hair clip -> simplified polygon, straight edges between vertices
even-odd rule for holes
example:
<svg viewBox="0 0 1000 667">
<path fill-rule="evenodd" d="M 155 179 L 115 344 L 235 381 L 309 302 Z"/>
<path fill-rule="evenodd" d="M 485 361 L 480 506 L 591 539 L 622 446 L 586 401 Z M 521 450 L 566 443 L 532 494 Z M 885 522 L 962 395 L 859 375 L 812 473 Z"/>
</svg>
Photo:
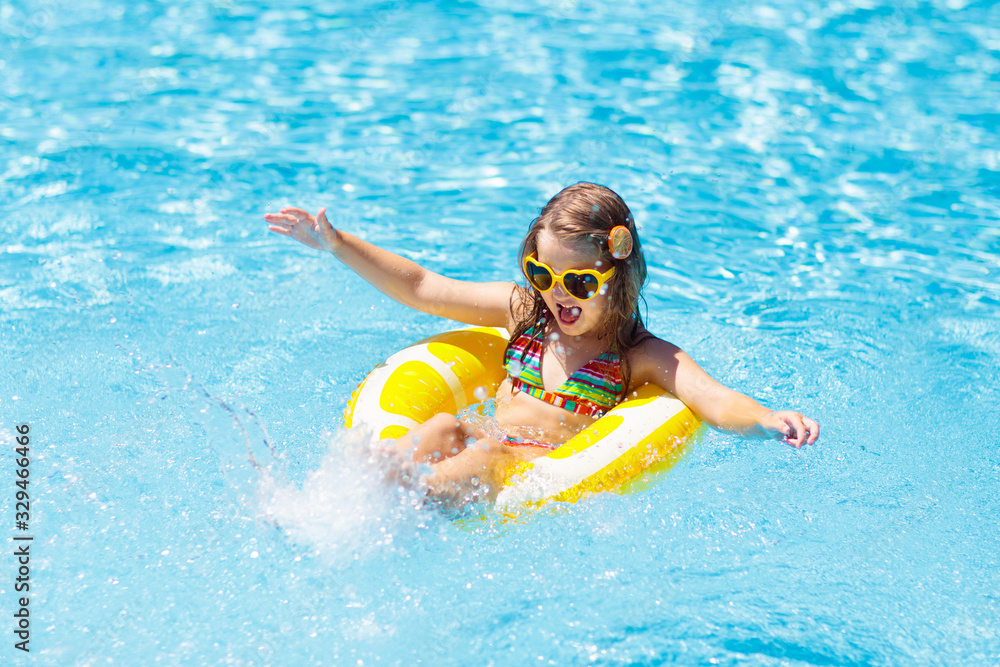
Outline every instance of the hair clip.
<svg viewBox="0 0 1000 667">
<path fill-rule="evenodd" d="M 616 259 L 622 260 L 630 256 L 633 248 L 633 241 L 632 236 L 627 227 L 619 225 L 610 230 L 607 238 L 609 249 L 612 256 Z"/>
</svg>

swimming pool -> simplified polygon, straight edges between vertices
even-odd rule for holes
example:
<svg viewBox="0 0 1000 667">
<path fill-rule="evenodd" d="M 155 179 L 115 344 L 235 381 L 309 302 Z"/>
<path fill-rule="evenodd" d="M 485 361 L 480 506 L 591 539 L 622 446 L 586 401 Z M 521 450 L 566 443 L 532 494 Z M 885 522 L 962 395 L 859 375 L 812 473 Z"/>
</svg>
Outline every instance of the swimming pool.
<svg viewBox="0 0 1000 667">
<path fill-rule="evenodd" d="M 0 428 L 11 443 L 17 423 L 31 426 L 31 657 L 14 648 L 15 562 L 0 559 L 1 655 L 17 664 L 663 664 L 990 664 L 1000 662 L 998 367 L 1000 360 L 1000 7 L 990 2 L 600 2 L 541 0 L 425 3 L 93 2 L 6 2 L 0 10 L 0 349 Z M 617 189 L 636 213 L 650 265 L 647 322 L 721 380 L 769 405 L 798 408 L 823 423 L 821 443 L 802 451 L 712 432 L 657 487 L 636 496 L 603 495 L 514 524 L 489 518 L 458 522 L 378 483 L 363 434 L 340 429 L 342 408 L 356 383 L 391 351 L 450 326 L 391 303 L 331 260 L 266 231 L 261 215 L 287 204 L 330 208 L 332 222 L 456 278 L 513 279 L 517 243 L 537 209 L 561 187 L 585 178 Z M 0 469 L 5 538 L 14 545 L 14 455 Z"/>
</svg>

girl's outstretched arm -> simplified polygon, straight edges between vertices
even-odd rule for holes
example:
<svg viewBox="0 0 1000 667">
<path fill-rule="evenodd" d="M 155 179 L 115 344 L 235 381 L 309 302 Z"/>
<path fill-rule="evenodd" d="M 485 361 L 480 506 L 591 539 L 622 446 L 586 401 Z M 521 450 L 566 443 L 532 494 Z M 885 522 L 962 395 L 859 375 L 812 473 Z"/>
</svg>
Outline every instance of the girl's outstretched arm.
<svg viewBox="0 0 1000 667">
<path fill-rule="evenodd" d="M 745 436 L 773 437 L 797 448 L 815 442 L 819 436 L 819 424 L 812 419 L 794 411 L 771 411 L 749 397 L 726 387 L 709 376 L 690 356 L 673 344 L 656 338 L 645 342 L 633 356 L 635 367 L 633 374 L 636 382 L 647 381 L 661 386 L 682 401 L 712 427 L 739 433 Z"/>
<path fill-rule="evenodd" d="M 312 248 L 330 252 L 381 292 L 403 304 L 426 313 L 469 324 L 506 327 L 509 322 L 513 284 L 503 282 L 473 283 L 451 279 L 428 270 L 409 260 L 334 228 L 327 218 L 323 207 L 315 217 L 301 208 L 283 208 L 280 213 L 264 215 L 270 230 L 292 238 Z"/>
</svg>

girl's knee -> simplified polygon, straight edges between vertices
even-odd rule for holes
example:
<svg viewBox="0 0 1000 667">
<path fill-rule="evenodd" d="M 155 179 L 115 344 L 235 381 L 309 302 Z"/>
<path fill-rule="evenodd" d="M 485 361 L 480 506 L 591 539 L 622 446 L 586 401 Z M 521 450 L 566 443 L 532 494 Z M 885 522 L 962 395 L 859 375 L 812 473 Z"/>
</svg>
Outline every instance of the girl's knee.
<svg viewBox="0 0 1000 667">
<path fill-rule="evenodd" d="M 448 413 L 437 413 L 425 422 L 428 427 L 443 432 L 461 432 L 461 421 L 456 417 Z"/>
<path fill-rule="evenodd" d="M 489 460 L 493 460 L 506 455 L 506 447 L 494 438 L 482 438 L 475 442 L 474 447 L 482 453 L 482 456 Z"/>
<path fill-rule="evenodd" d="M 401 440 L 398 446 L 404 449 L 411 449 L 415 460 L 435 462 L 459 453 L 465 448 L 465 434 L 459 419 L 447 413 L 440 413 L 431 417 L 419 426 L 413 429 L 405 441 Z"/>
</svg>

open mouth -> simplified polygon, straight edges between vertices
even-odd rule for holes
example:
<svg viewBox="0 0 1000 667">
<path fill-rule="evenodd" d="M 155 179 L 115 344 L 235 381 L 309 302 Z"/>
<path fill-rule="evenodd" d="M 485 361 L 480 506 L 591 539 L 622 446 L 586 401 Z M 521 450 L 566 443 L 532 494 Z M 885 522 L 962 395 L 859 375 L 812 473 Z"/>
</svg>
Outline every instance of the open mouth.
<svg viewBox="0 0 1000 667">
<path fill-rule="evenodd" d="M 567 325 L 571 325 L 578 321 L 582 313 L 582 309 L 576 306 L 567 307 L 560 304 L 556 304 L 559 312 L 557 313 L 560 323 Z"/>
</svg>

